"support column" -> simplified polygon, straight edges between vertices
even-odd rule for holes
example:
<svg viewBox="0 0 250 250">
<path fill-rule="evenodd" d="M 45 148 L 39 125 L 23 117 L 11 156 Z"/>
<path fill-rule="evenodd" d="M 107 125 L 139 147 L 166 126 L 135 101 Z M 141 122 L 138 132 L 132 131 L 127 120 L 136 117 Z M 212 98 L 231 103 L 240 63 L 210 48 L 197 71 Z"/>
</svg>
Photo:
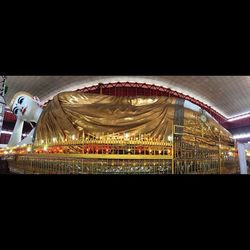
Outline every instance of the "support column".
<svg viewBox="0 0 250 250">
<path fill-rule="evenodd" d="M 3 79 L 0 83 L 2 83 L 2 85 L 0 87 L 0 134 L 1 136 L 2 127 L 4 118 L 6 103 L 4 97 L 7 92 L 8 88 L 8 86 L 6 84 L 6 78 L 7 78 L 6 76 L 2 76 L 2 80 Z"/>
<path fill-rule="evenodd" d="M 240 173 L 243 174 L 247 174 L 247 166 L 246 161 L 245 146 L 243 143 L 238 143 L 237 147 L 238 146 L 239 161 L 240 165 Z"/>
<path fill-rule="evenodd" d="M 5 110 L 5 105 L 6 107 L 5 101 L 3 97 L 3 96 L 0 95 L 0 134 L 1 136 L 2 127 L 4 118 Z"/>
</svg>

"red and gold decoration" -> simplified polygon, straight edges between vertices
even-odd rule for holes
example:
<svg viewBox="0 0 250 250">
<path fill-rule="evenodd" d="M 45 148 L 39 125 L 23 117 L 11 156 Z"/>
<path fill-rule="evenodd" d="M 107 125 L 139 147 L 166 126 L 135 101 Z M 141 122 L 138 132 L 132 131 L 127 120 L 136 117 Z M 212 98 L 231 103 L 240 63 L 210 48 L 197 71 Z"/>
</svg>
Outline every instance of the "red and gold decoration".
<svg viewBox="0 0 250 250">
<path fill-rule="evenodd" d="M 204 111 L 198 112 L 185 107 L 183 99 L 165 96 L 123 96 L 119 97 L 101 94 L 91 94 L 80 92 L 66 92 L 56 95 L 46 106 L 37 123 L 34 144 L 2 149 L 0 154 L 10 157 L 10 167 L 26 173 L 73 174 L 109 174 L 113 173 L 124 174 L 204 174 L 235 173 L 239 172 L 237 154 L 231 134 L 220 125 Z"/>
</svg>

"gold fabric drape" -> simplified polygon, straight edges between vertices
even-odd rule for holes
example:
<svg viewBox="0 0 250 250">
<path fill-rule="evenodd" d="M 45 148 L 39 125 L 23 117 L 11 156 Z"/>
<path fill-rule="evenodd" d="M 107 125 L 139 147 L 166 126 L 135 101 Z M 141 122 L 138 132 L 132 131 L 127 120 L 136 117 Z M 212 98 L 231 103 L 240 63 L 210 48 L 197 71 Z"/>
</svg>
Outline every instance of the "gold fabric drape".
<svg viewBox="0 0 250 250">
<path fill-rule="evenodd" d="M 36 140 L 45 139 L 50 139 L 54 137 L 62 139 L 73 134 L 79 136 L 84 131 L 85 134 L 102 134 L 123 133 L 128 132 L 132 135 L 147 134 L 153 137 L 164 137 L 167 133 L 171 133 L 171 129 L 174 111 L 175 98 L 161 97 L 118 97 L 94 94 L 81 93 L 77 92 L 65 92 L 57 95 L 48 103 L 39 120 L 36 130 Z"/>
<path fill-rule="evenodd" d="M 47 105 L 40 118 L 36 128 L 36 135 L 35 140 L 43 140 L 55 138 L 60 139 L 64 139 L 74 134 L 77 137 L 82 136 L 83 132 L 87 134 L 100 136 L 110 134 L 123 133 L 127 132 L 131 136 L 143 134 L 147 134 L 148 136 L 163 139 L 172 134 L 172 125 L 177 105 L 177 98 L 164 96 L 152 97 L 140 96 L 142 97 L 117 97 L 104 95 L 75 92 L 64 92 L 55 96 Z M 197 116 L 197 112 L 184 108 L 184 120 L 188 119 L 193 122 L 192 126 L 198 126 Z M 211 119 L 209 119 L 209 123 L 221 130 L 221 126 Z M 230 134 L 226 132 L 226 137 Z"/>
</svg>

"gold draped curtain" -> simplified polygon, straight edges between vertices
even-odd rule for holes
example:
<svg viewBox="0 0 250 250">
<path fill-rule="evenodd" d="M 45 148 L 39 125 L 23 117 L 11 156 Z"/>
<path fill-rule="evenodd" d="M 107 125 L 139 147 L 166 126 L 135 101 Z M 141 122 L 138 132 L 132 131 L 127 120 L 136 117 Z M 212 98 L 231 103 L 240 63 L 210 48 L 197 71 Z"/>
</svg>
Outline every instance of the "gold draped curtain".
<svg viewBox="0 0 250 250">
<path fill-rule="evenodd" d="M 177 105 L 177 98 L 164 96 L 152 97 L 143 96 L 137 97 L 119 97 L 95 94 L 82 93 L 78 92 L 64 92 L 57 95 L 48 103 L 39 120 L 36 129 L 35 141 L 46 140 L 50 140 L 54 138 L 61 140 L 73 135 L 80 137 L 84 134 L 98 136 L 113 134 L 129 133 L 129 136 L 144 135 L 155 138 L 166 139 L 172 132 L 172 125 Z M 201 123 L 197 116 L 197 112 L 184 108 L 184 119 L 190 123 L 193 128 L 198 128 Z M 230 133 L 226 131 L 216 122 L 209 118 L 206 126 L 210 128 L 207 130 L 211 135 L 211 139 L 217 140 L 214 131 L 214 127 L 228 138 Z"/>
<path fill-rule="evenodd" d="M 128 133 L 132 136 L 142 134 L 146 134 L 151 137 L 162 138 L 171 134 L 176 98 L 160 97 L 118 97 L 103 95 L 82 93 L 78 92 L 65 92 L 57 95 L 48 103 L 40 118 L 36 128 L 36 140 L 56 138 L 63 139 L 74 134 L 76 136 L 81 136 L 82 133 L 94 135 L 105 135 L 115 133 Z"/>
</svg>

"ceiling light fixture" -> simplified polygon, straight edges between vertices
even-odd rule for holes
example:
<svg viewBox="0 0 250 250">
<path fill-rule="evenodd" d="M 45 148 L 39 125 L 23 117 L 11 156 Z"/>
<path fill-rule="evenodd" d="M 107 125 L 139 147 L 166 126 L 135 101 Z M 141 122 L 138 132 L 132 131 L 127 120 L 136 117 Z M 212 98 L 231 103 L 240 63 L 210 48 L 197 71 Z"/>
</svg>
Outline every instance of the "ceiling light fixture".
<svg viewBox="0 0 250 250">
<path fill-rule="evenodd" d="M 228 120 L 229 122 L 242 119 L 249 117 L 250 117 L 250 113 L 246 113 L 248 114 L 243 114 L 236 117 L 230 118 Z"/>
<path fill-rule="evenodd" d="M 243 134 L 233 135 L 233 138 L 236 139 L 250 138 L 250 133 L 245 133 L 247 134 Z"/>
<path fill-rule="evenodd" d="M 10 131 L 4 131 L 4 130 L 0 132 L 3 134 L 8 134 L 12 135 L 14 133 Z M 22 136 L 27 136 L 27 134 L 25 133 L 23 133 Z"/>
</svg>

